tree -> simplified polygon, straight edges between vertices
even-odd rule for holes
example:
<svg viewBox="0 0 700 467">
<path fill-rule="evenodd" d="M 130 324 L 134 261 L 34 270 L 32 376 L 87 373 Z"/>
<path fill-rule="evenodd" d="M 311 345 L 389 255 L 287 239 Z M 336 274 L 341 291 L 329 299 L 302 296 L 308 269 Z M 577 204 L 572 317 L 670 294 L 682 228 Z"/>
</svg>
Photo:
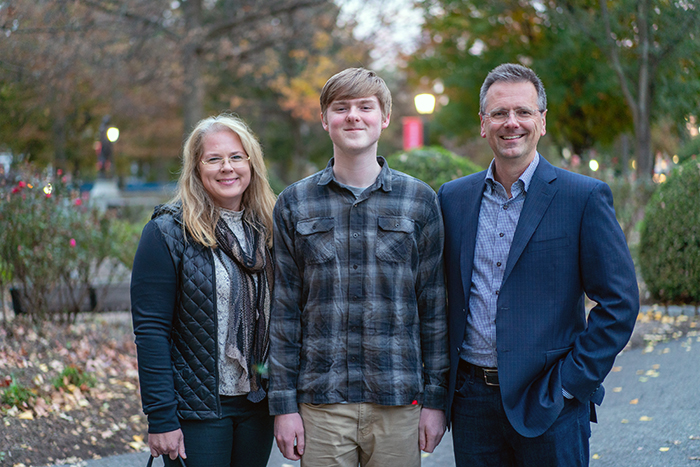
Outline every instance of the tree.
<svg viewBox="0 0 700 467">
<path fill-rule="evenodd" d="M 23 114 L 21 119 L 8 119 L 5 132 L 0 118 L 0 140 L 14 140 L 19 132 L 34 124 L 34 133 L 47 132 L 47 127 L 56 127 L 63 140 L 79 148 L 74 152 L 93 157 L 94 132 L 104 114 L 111 114 L 125 137 L 118 144 L 122 152 L 163 166 L 164 161 L 175 161 L 183 136 L 204 115 L 229 109 L 240 89 L 231 89 L 231 83 L 242 78 L 256 80 L 262 95 L 274 95 L 271 102 L 272 112 L 285 114 L 288 127 L 294 128 L 296 168 L 301 164 L 301 147 L 308 143 L 298 136 L 304 132 L 304 116 L 298 111 L 320 87 L 319 76 L 327 78 L 340 64 L 361 61 L 368 47 L 361 46 L 352 51 L 348 44 L 356 45 L 350 28 L 340 32 L 336 25 L 338 7 L 330 0 L 279 0 L 268 2 L 221 0 L 154 1 L 146 0 L 40 0 L 31 5 L 16 0 L 3 3 L 0 9 L 0 30 L 11 40 L 0 43 L 0 63 L 10 64 L 0 71 L 9 88 L 0 90 L 0 104 Z M 42 150 L 54 149 L 57 162 L 62 160 L 60 145 L 43 143 Z M 34 110 L 29 109 L 26 94 L 38 101 Z M 46 139 L 38 135 L 31 140 L 35 144 Z M 41 57 L 61 57 L 50 62 Z M 16 150 L 26 153 L 27 144 Z M 240 109 L 244 118 L 250 109 Z M 258 103 L 246 99 L 254 109 Z M 69 70 L 59 76 L 57 69 Z M 55 96 L 52 106 L 47 96 Z M 166 176 L 171 170 L 160 170 Z"/>
<path fill-rule="evenodd" d="M 0 75 L 3 84 L 0 101 L 6 111 L 0 113 L 0 140 L 17 154 L 73 172 L 94 170 L 96 130 L 103 115 L 113 114 L 113 122 L 132 135 L 144 129 L 145 138 L 125 138 L 119 144 L 122 149 L 137 151 L 147 147 L 143 140 L 147 138 L 149 126 L 142 124 L 162 116 L 170 116 L 177 113 L 170 98 L 174 83 L 172 66 L 161 66 L 157 57 L 171 55 L 166 43 L 150 50 L 126 29 L 105 15 L 85 7 L 82 3 L 57 0 L 41 0 L 36 2 L 12 1 L 4 2 L 0 8 L 0 29 L 4 36 L 0 44 Z M 181 129 L 174 136 L 154 142 L 167 154 L 169 141 L 173 141 L 174 155 L 178 151 Z M 140 67 L 140 63 L 152 63 L 150 67 Z"/>
<path fill-rule="evenodd" d="M 610 67 L 614 70 L 633 119 L 634 124 L 638 180 L 649 180 L 653 174 L 654 158 L 651 143 L 651 122 L 666 112 L 678 113 L 679 108 L 691 112 L 695 112 L 700 101 L 697 82 L 700 78 L 697 62 L 700 55 L 700 13 L 696 2 L 683 0 L 600 0 L 596 2 L 588 0 L 549 1 L 549 10 L 553 19 L 564 18 L 568 26 L 579 29 L 604 52 Z M 665 92 L 659 90 L 666 84 L 672 85 L 673 94 L 684 96 L 685 103 L 672 98 L 674 108 L 670 109 L 656 98 Z"/>
<path fill-rule="evenodd" d="M 461 0 L 423 1 L 426 14 L 422 45 L 409 64 L 410 70 L 416 82 L 426 77 L 443 83 L 450 102 L 436 116 L 438 126 L 445 135 L 466 138 L 479 135 L 479 89 L 488 72 L 501 63 L 514 62 L 532 66 L 543 80 L 548 91 L 548 131 L 552 139 L 561 147 L 571 147 L 576 154 L 581 154 L 598 143 L 610 144 L 618 133 L 628 127 L 630 121 L 622 98 L 616 91 L 613 74 L 602 66 L 600 53 L 592 50 L 576 31 L 554 28 L 543 10 L 528 2 L 516 0 L 480 2 Z"/>
<path fill-rule="evenodd" d="M 549 95 L 548 129 L 559 146 L 571 146 L 578 155 L 597 144 L 609 144 L 620 134 L 635 130 L 638 178 L 649 181 L 653 165 L 650 125 L 670 115 L 678 121 L 695 111 L 700 104 L 700 49 L 697 38 L 700 34 L 700 15 L 694 2 L 658 0 L 625 0 L 612 2 L 585 0 L 556 1 L 506 0 L 480 2 L 464 0 L 424 0 L 425 22 L 423 46 L 410 64 L 416 80 L 424 76 L 443 81 L 450 103 L 437 116 L 447 134 L 464 134 L 465 118 L 473 120 L 472 128 L 477 129 L 478 90 L 489 69 L 506 61 L 517 62 L 533 67 L 544 81 Z"/>
<path fill-rule="evenodd" d="M 282 34 L 290 39 L 255 56 L 246 57 L 244 67 L 237 66 L 236 62 L 226 62 L 221 68 L 217 87 L 213 95 L 215 101 L 251 119 L 257 132 L 265 144 L 266 157 L 274 162 L 284 185 L 296 181 L 316 170 L 320 164 L 325 165 L 330 153 L 330 143 L 320 124 L 320 112 L 319 97 L 322 87 L 330 76 L 349 66 L 358 66 L 368 61 L 369 46 L 352 38 L 352 29 L 337 29 L 339 7 L 329 6 L 324 8 L 309 9 L 297 12 L 277 27 L 285 30 Z"/>
<path fill-rule="evenodd" d="M 177 55 L 171 58 L 179 61 L 183 78 L 182 87 L 182 103 L 185 132 L 189 131 L 205 115 L 206 75 L 208 63 L 221 59 L 235 60 L 244 55 L 250 55 L 290 39 L 282 33 L 286 29 L 278 27 L 289 14 L 299 10 L 328 4 L 329 0 L 278 0 L 261 3 L 251 0 L 224 0 L 218 1 L 192 0 L 169 2 L 152 2 L 144 0 L 136 0 L 116 2 L 112 0 L 80 0 L 88 7 L 104 12 L 124 23 L 131 28 L 140 28 L 147 37 L 161 37 L 175 44 Z"/>
</svg>

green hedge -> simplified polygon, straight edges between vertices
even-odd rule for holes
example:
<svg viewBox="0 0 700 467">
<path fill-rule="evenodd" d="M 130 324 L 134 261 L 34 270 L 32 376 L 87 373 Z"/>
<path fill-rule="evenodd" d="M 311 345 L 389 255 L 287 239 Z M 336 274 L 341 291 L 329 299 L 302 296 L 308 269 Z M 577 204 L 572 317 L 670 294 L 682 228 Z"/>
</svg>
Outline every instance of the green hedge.
<svg viewBox="0 0 700 467">
<path fill-rule="evenodd" d="M 652 297 L 665 303 L 700 303 L 700 165 L 697 161 L 691 160 L 678 167 L 658 189 L 647 206 L 641 232 L 639 257 L 642 274 Z"/>
<path fill-rule="evenodd" d="M 409 174 L 427 183 L 436 191 L 446 182 L 483 170 L 483 169 L 468 159 L 459 156 L 442 147 L 432 146 L 393 154 L 387 158 L 389 167 Z"/>
<path fill-rule="evenodd" d="M 687 160 L 692 159 L 697 159 L 698 155 L 700 155 L 700 138 L 696 137 L 691 140 L 681 147 L 678 151 L 678 155 L 682 164 Z"/>
</svg>

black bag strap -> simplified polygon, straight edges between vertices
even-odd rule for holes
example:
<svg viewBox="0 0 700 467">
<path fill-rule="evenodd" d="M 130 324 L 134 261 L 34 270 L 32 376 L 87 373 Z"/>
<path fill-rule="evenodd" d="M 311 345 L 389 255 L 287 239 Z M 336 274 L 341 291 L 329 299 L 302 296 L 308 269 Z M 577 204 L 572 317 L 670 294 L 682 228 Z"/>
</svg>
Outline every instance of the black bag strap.
<svg viewBox="0 0 700 467">
<path fill-rule="evenodd" d="M 147 463 L 146 467 L 152 467 L 152 466 L 154 458 L 151 454 Z M 178 455 L 177 460 L 178 460 L 181 467 L 186 467 L 186 465 L 183 459 Z"/>
</svg>

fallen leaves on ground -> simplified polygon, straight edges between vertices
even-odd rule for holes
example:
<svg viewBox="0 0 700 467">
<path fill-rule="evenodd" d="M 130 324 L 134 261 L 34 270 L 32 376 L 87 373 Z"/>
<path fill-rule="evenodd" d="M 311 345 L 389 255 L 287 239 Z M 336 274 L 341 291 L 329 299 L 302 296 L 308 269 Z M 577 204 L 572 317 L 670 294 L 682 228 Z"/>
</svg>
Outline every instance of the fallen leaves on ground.
<svg viewBox="0 0 700 467">
<path fill-rule="evenodd" d="M 690 316 L 683 314 L 675 316 L 664 315 L 661 309 L 657 308 L 639 314 L 635 327 L 635 334 L 627 347 L 644 347 L 644 352 L 649 353 L 653 352 L 658 344 L 683 337 L 696 340 L 700 342 L 700 320 L 698 315 Z"/>
<path fill-rule="evenodd" d="M 47 324 L 38 330 L 18 319 L 0 328 L 0 387 L 0 395 L 12 384 L 28 390 L 25 401 L 12 405 L 6 404 L 0 405 L 0 466 L 41 466 L 57 463 L 73 463 L 83 460 L 143 450 L 145 446 L 146 421 L 141 411 L 134 343 L 129 313 L 106 313 L 80 316 L 76 323 L 69 325 Z M 94 378 L 94 385 L 83 384 L 78 386 L 61 377 L 63 370 L 72 365 Z"/>
</svg>

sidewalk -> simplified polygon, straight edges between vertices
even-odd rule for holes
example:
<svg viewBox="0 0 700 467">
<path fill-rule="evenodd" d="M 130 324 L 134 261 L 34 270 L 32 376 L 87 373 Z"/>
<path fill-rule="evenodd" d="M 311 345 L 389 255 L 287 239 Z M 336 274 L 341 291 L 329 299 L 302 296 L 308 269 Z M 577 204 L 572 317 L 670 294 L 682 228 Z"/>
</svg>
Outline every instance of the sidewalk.
<svg viewBox="0 0 700 467">
<path fill-rule="evenodd" d="M 84 461 L 74 464 L 64 464 L 59 467 L 145 467 L 150 455 L 144 452 L 115 456 L 97 460 Z M 454 466 L 454 460 L 452 452 L 452 439 L 450 433 L 446 433 L 445 437 L 433 454 L 423 453 L 422 467 L 449 467 Z M 299 461 L 294 462 L 286 459 L 282 456 L 276 445 L 273 445 L 268 467 L 296 467 L 300 465 Z M 153 464 L 154 467 L 162 467 L 163 463 L 161 459 L 156 459 Z"/>
<path fill-rule="evenodd" d="M 650 347 L 640 347 L 625 351 L 618 356 L 613 370 L 605 380 L 606 396 L 602 406 L 597 409 L 599 424 L 592 424 L 591 453 L 591 467 L 645 467 L 649 466 L 700 467 L 700 365 L 700 331 L 692 331 L 685 337 Z M 147 453 L 135 453 L 65 465 L 60 467 L 145 467 L 148 457 Z M 442 442 L 433 454 L 424 456 L 422 466 L 427 467 L 454 467 L 451 433 L 447 432 Z M 274 445 L 268 467 L 297 467 L 299 463 L 285 460 Z M 159 467 L 163 464 L 158 459 L 154 464 Z"/>
</svg>

